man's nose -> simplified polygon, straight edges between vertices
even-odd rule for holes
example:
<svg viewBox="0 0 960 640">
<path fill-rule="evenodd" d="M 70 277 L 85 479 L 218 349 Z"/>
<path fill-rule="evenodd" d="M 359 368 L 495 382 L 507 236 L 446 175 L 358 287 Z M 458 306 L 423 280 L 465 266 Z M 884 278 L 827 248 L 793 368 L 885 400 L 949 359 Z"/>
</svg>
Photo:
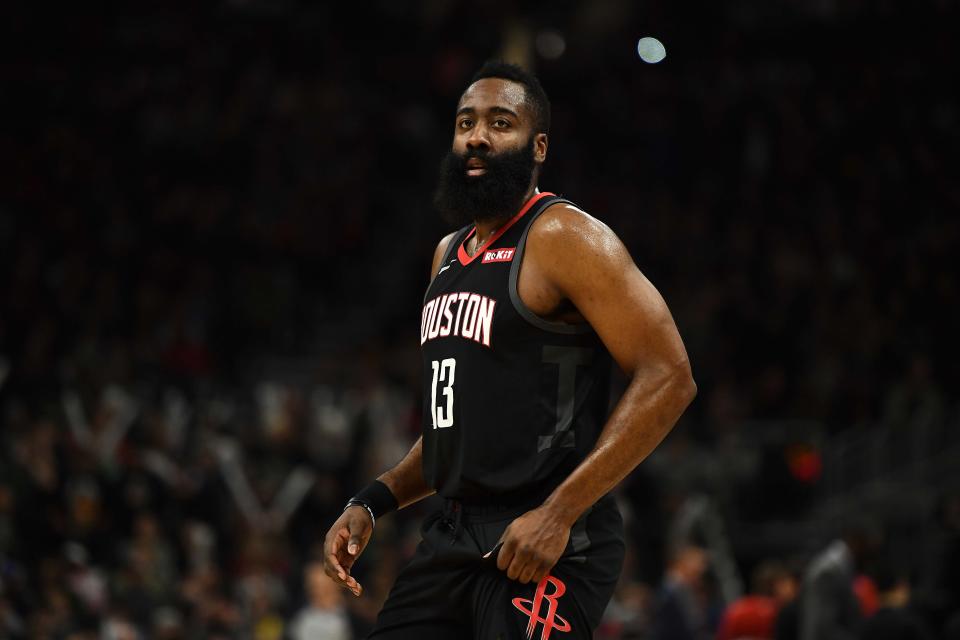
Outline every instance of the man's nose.
<svg viewBox="0 0 960 640">
<path fill-rule="evenodd" d="M 467 149 L 472 150 L 488 151 L 490 149 L 490 145 L 486 127 L 482 124 L 478 124 L 472 128 L 466 142 Z"/>
</svg>

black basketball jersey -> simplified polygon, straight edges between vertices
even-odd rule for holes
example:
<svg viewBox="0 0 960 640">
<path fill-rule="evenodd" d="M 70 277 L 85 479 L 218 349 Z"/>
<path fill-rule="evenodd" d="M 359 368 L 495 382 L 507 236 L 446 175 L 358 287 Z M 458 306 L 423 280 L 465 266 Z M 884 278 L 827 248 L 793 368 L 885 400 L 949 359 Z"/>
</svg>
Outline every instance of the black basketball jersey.
<svg viewBox="0 0 960 640">
<path fill-rule="evenodd" d="M 421 328 L 421 340 L 424 368 L 423 466 L 426 481 L 443 497 L 475 501 L 506 501 L 515 498 L 545 496 L 571 472 L 594 446 L 608 412 L 611 357 L 589 324 L 575 325 L 547 321 L 535 315 L 522 302 L 516 290 L 528 231 L 535 219 L 552 203 L 567 202 L 551 193 L 537 193 L 471 257 L 463 246 L 476 230 L 472 225 L 461 230 L 452 238 L 437 274 L 425 294 Z"/>
</svg>

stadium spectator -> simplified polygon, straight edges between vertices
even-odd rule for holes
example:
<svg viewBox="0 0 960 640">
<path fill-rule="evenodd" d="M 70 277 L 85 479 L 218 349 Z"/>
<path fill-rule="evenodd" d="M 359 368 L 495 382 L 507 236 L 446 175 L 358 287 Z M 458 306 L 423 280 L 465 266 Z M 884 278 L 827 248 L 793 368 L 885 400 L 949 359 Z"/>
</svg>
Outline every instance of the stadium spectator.
<svg viewBox="0 0 960 640">
<path fill-rule="evenodd" d="M 310 640 L 316 638 L 323 638 L 327 640 L 348 640 L 352 638 L 349 621 L 344 603 L 344 592 L 324 574 L 322 562 L 315 562 L 308 564 L 304 571 L 304 578 L 307 594 L 307 604 L 292 619 L 289 626 L 292 640 Z"/>
<path fill-rule="evenodd" d="M 894 568 L 891 563 L 887 563 L 878 570 L 876 579 L 880 608 L 864 623 L 859 640 L 931 640 L 931 636 L 910 606 L 911 590 L 908 576 Z"/>
<path fill-rule="evenodd" d="M 656 603 L 654 607 L 651 634 L 652 640 L 703 640 L 710 637 L 703 591 L 703 578 L 708 568 L 708 557 L 706 551 L 701 547 L 688 543 L 680 545 L 672 551 L 668 562 L 664 581 L 657 594 Z"/>
<path fill-rule="evenodd" d="M 802 640 L 847 640 L 859 637 L 863 620 L 862 605 L 855 591 L 855 581 L 858 574 L 875 554 L 881 541 L 879 531 L 873 524 L 865 520 L 847 524 L 841 537 L 833 541 L 811 560 L 803 577 L 798 604 L 798 637 Z"/>
<path fill-rule="evenodd" d="M 751 593 L 733 602 L 726 608 L 717 631 L 716 640 L 769 640 L 774 638 L 775 624 L 780 609 L 795 599 L 798 587 L 796 578 L 784 565 L 771 561 L 766 561 L 759 564 L 754 570 L 751 581 Z"/>
</svg>

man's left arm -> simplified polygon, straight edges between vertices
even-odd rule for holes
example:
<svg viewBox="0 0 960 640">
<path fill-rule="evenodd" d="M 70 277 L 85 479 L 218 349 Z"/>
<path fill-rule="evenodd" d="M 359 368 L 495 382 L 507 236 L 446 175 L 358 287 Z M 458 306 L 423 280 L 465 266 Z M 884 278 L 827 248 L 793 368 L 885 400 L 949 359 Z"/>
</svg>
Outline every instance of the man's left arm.
<svg viewBox="0 0 960 640">
<path fill-rule="evenodd" d="M 538 582 L 549 573 L 564 551 L 572 525 L 584 511 L 611 490 L 654 450 L 674 425 L 696 394 L 687 354 L 669 310 L 661 295 L 637 268 L 624 245 L 607 226 L 579 210 L 566 205 L 552 208 L 533 224 L 523 265 L 531 264 L 554 297 L 570 300 L 594 329 L 622 370 L 630 377 L 630 383 L 608 419 L 592 451 L 542 505 L 513 521 L 503 535 L 497 565 L 513 580 Z"/>
</svg>

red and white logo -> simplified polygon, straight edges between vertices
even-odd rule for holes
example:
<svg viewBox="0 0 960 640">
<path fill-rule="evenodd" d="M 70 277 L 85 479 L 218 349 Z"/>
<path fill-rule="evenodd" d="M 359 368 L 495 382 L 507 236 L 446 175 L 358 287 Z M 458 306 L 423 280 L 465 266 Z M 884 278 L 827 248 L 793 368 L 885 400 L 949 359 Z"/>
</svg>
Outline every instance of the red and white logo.
<svg viewBox="0 0 960 640">
<path fill-rule="evenodd" d="M 485 252 L 481 263 L 504 262 L 511 262 L 515 253 L 515 248 L 505 248 L 501 249 L 489 250 Z"/>
<path fill-rule="evenodd" d="M 538 624 L 542 623 L 543 627 L 541 631 L 540 640 L 548 640 L 553 630 L 566 633 L 571 631 L 571 626 L 567 620 L 557 614 L 558 600 L 566 592 L 566 586 L 562 581 L 555 577 L 548 575 L 538 584 L 533 601 L 521 598 L 512 599 L 512 605 L 530 618 L 526 631 L 526 637 L 531 640 Z M 544 600 L 548 602 L 547 614 L 542 618 L 540 613 Z M 546 594 L 546 587 L 548 583 L 554 587 L 554 592 Z"/>
</svg>

